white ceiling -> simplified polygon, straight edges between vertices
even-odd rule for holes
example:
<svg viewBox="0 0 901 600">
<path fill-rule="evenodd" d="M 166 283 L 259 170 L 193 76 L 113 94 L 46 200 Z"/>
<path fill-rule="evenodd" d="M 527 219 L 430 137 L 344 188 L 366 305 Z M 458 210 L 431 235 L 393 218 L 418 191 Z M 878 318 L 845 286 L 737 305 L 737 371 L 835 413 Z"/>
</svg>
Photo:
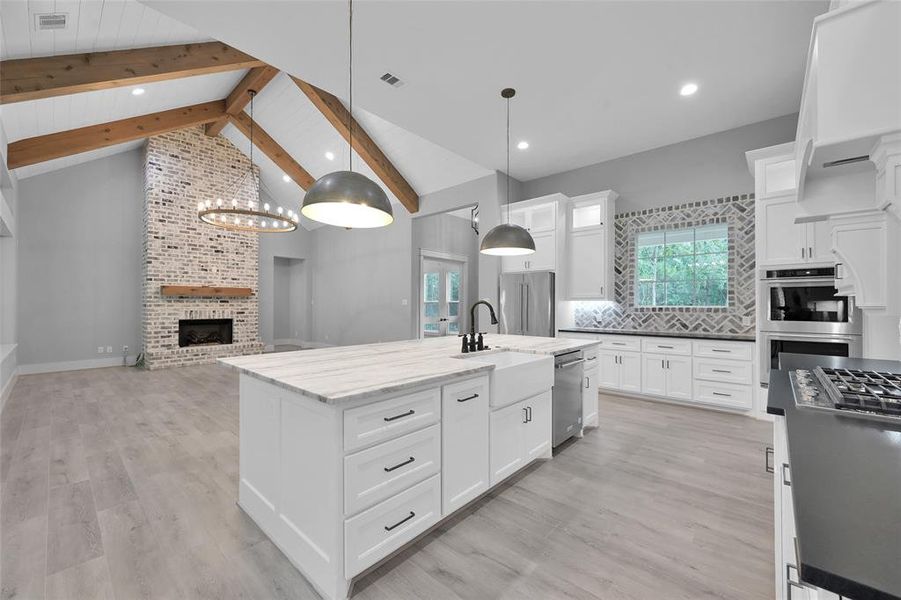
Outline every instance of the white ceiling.
<svg viewBox="0 0 901 600">
<path fill-rule="evenodd" d="M 510 85 L 519 91 L 512 103 L 513 142 L 528 139 L 531 149 L 514 152 L 511 173 L 521 181 L 795 112 L 799 105 L 803 67 L 813 18 L 827 9 L 825 0 L 586 2 L 548 1 L 411 2 L 392 0 L 369 0 L 356 3 L 356 103 L 370 112 L 488 168 L 504 169 L 504 105 L 498 90 Z M 346 94 L 346 2 L 270 0 L 219 2 L 213 11 L 205 0 L 141 0 L 145 4 L 344 98 Z M 396 89 L 378 80 L 387 70 L 403 78 L 407 85 Z M 698 82 L 701 91 L 683 99 L 677 92 L 685 81 Z"/>
<path fill-rule="evenodd" d="M 5 59 L 85 51 L 117 49 L 208 40 L 205 36 L 132 0 L 84 0 L 80 2 L 4 0 L 0 8 L 0 26 L 3 32 L 2 52 Z M 26 138 L 224 98 L 242 78 L 245 70 L 144 84 L 145 94 L 133 97 L 132 86 L 4 105 L 0 109 L 0 117 L 9 142 Z M 255 99 L 255 120 L 316 178 L 338 168 L 346 168 L 348 147 L 338 133 L 288 77 L 280 73 Z M 420 195 L 478 178 L 493 172 L 361 109 L 354 115 Z M 287 207 L 300 205 L 304 191 L 292 181 L 282 181 L 283 172 L 259 151 L 254 152 L 255 162 L 260 166 L 263 185 L 273 198 Z M 139 147 L 143 142 L 131 142 L 16 169 L 16 176 L 25 178 Z M 73 30 L 66 37 L 57 32 L 34 31 L 34 13 L 68 11 Z M 247 155 L 251 144 L 237 129 L 228 125 L 222 133 Z M 354 169 L 379 179 L 355 153 Z M 326 150 L 335 153 L 335 160 L 325 158 Z M 303 222 L 308 229 L 317 226 L 312 222 Z M 389 192 L 390 199 L 397 205 L 397 199 Z"/>
</svg>

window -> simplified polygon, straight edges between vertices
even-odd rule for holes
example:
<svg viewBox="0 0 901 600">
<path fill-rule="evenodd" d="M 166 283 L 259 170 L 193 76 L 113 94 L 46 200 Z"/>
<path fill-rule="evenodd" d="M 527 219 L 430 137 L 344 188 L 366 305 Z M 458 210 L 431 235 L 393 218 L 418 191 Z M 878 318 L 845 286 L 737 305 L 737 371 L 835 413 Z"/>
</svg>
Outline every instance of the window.
<svg viewBox="0 0 901 600">
<path fill-rule="evenodd" d="M 728 226 L 723 224 L 659 231 L 654 231 L 639 233 L 636 240 L 636 305 L 641 306 L 673 306 L 726 307 L 728 286 Z"/>
</svg>

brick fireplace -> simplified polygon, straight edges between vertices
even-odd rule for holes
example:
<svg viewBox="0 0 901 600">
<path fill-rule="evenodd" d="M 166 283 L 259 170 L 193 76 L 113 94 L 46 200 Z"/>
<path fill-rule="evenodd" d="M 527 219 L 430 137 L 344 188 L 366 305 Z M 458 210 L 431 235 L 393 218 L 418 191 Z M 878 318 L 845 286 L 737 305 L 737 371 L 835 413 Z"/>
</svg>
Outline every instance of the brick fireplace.
<svg viewBox="0 0 901 600">
<path fill-rule="evenodd" d="M 228 231 L 201 223 L 195 214 L 198 202 L 225 196 L 233 183 L 247 168 L 247 158 L 224 137 L 208 137 L 199 127 L 180 130 L 150 138 L 146 144 L 144 163 L 143 266 L 143 336 L 146 367 L 150 369 L 212 362 L 221 357 L 258 353 L 262 351 L 259 330 L 258 282 L 259 234 Z M 161 286 L 249 287 L 253 292 L 247 297 L 217 296 L 199 297 L 162 295 Z M 243 204 L 254 195 L 249 188 L 240 192 L 237 199 Z"/>
</svg>

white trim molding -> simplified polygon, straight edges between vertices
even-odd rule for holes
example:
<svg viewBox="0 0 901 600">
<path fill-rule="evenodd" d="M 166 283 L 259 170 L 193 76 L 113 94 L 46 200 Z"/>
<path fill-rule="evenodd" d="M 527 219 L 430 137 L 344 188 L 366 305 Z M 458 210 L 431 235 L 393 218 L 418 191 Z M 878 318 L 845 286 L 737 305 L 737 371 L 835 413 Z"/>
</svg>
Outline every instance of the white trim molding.
<svg viewBox="0 0 901 600">
<path fill-rule="evenodd" d="M 26 365 L 19 365 L 18 370 L 18 375 L 25 375 L 58 372 L 122 366 L 123 360 L 121 356 L 116 357 L 108 357 L 97 359 L 30 364 Z M 136 360 L 136 356 L 130 354 L 127 358 L 128 366 L 132 366 Z"/>
</svg>

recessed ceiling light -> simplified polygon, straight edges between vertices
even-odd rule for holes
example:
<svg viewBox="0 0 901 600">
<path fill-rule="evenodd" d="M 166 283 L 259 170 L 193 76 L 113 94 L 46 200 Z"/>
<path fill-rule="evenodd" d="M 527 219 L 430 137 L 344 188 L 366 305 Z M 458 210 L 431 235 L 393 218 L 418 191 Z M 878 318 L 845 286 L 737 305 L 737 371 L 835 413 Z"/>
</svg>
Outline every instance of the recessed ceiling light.
<svg viewBox="0 0 901 600">
<path fill-rule="evenodd" d="M 686 83 L 681 87 L 680 91 L 680 95 L 684 96 L 688 96 L 692 95 L 698 91 L 698 85 L 694 83 Z"/>
<path fill-rule="evenodd" d="M 283 174 L 282 178 L 285 183 L 290 182 L 291 180 L 290 176 L 286 175 L 288 174 Z"/>
<path fill-rule="evenodd" d="M 131 94 L 134 96 L 139 96 L 144 94 L 146 89 L 138 87 L 131 90 Z"/>
<path fill-rule="evenodd" d="M 334 152 L 328 151 L 326 152 L 325 153 L 325 157 L 329 160 L 334 160 L 335 158 Z"/>
<path fill-rule="evenodd" d="M 517 143 L 517 148 L 521 150 L 524 150 L 529 148 L 529 143 L 526 141 L 521 141 Z"/>
</svg>

